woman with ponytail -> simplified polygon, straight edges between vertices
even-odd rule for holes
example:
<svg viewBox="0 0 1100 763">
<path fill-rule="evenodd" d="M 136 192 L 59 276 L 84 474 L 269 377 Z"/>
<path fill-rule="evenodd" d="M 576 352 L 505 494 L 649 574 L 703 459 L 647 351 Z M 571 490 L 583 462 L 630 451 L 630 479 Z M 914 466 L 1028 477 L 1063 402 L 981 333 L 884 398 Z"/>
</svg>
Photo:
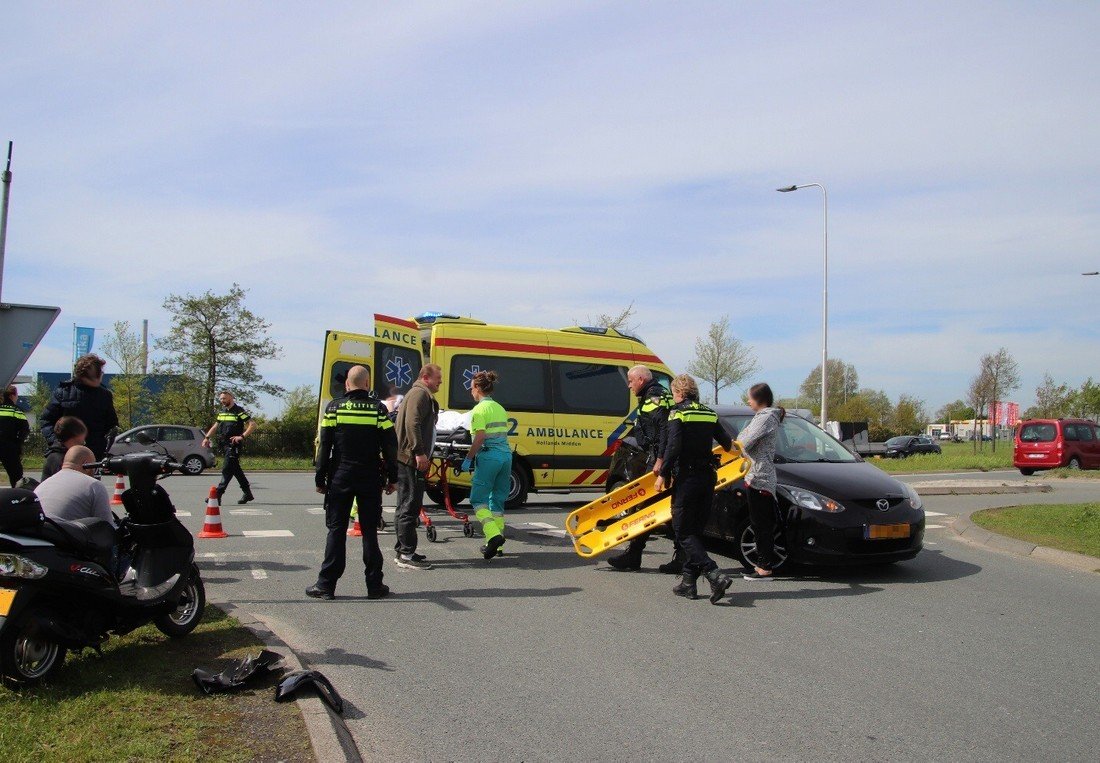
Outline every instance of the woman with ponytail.
<svg viewBox="0 0 1100 763">
<path fill-rule="evenodd" d="M 776 489 L 777 481 L 774 463 L 777 433 L 785 415 L 785 408 L 774 406 L 774 396 L 770 386 L 765 383 L 758 383 L 750 388 L 748 394 L 748 405 L 756 414 L 737 439 L 752 462 L 746 480 L 750 524 L 755 537 L 757 558 L 754 571 L 743 576 L 748 580 L 769 580 L 773 578 L 774 556 L 774 539 L 777 509 Z"/>
<path fill-rule="evenodd" d="M 479 550 L 487 561 L 500 554 L 504 541 L 504 506 L 510 490 L 512 453 L 507 441 L 508 415 L 503 407 L 491 398 L 497 379 L 495 371 L 481 371 L 472 378 L 471 395 L 477 403 L 471 412 L 473 439 L 470 451 L 462 466 L 463 471 L 473 472 L 470 499 L 477 519 L 481 522 L 486 542 Z"/>
</svg>

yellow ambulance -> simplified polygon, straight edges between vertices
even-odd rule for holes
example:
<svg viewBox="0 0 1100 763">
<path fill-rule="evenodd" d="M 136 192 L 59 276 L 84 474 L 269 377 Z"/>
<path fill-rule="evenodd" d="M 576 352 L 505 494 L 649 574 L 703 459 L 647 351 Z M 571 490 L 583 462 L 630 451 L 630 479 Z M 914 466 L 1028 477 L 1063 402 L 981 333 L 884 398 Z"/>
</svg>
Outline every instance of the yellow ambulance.
<svg viewBox="0 0 1100 763">
<path fill-rule="evenodd" d="M 442 410 L 466 412 L 474 405 L 469 392 L 473 375 L 482 370 L 494 370 L 499 377 L 493 397 L 509 412 L 509 436 L 514 452 L 509 507 L 523 505 L 530 491 L 604 491 L 611 456 L 621 439 L 629 433 L 635 401 L 626 384 L 626 371 L 636 364 L 646 365 L 666 387 L 672 371 L 639 339 L 608 329 L 576 326 L 557 330 L 487 324 L 478 320 L 435 312 L 421 314 L 411 321 L 376 314 L 373 337 L 327 331 L 320 414 L 329 400 L 342 392 L 346 369 L 358 362 L 371 367 L 377 393 L 384 398 L 392 386 L 403 394 L 416 378 L 425 357 L 442 367 L 443 382 L 436 397 Z M 468 474 L 452 480 L 458 492 L 470 483 Z M 428 492 L 437 501 L 442 496 Z"/>
</svg>

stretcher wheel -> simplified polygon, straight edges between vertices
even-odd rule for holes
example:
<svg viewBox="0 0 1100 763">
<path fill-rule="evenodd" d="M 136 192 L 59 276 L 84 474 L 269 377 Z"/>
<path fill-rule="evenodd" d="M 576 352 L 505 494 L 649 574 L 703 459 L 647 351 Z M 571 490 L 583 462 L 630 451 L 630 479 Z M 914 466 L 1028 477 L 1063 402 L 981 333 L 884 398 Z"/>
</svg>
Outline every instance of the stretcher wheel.
<svg viewBox="0 0 1100 763">
<path fill-rule="evenodd" d="M 437 542 L 437 531 L 435 525 L 431 525 L 426 528 L 426 533 L 427 537 L 430 542 Z"/>
<path fill-rule="evenodd" d="M 463 533 L 465 537 L 470 538 L 474 537 L 474 531 L 472 525 L 466 522 L 463 526 Z"/>
</svg>

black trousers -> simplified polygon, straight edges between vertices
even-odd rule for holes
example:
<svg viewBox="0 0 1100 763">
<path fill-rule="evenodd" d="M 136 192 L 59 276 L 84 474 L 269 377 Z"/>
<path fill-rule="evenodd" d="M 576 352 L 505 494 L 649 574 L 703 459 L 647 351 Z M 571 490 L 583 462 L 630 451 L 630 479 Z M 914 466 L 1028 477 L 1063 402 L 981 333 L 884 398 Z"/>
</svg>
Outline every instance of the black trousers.
<svg viewBox="0 0 1100 763">
<path fill-rule="evenodd" d="M 398 469 L 397 504 L 395 519 L 396 542 L 395 549 L 398 554 L 411 555 L 415 552 L 418 544 L 417 525 L 419 513 L 423 505 L 425 482 L 423 473 L 415 468 L 399 461 L 397 465 Z"/>
<path fill-rule="evenodd" d="M 676 537 L 686 556 L 684 570 L 699 574 L 704 574 L 719 567 L 707 553 L 701 537 L 711 510 L 716 480 L 716 471 L 708 466 L 689 471 L 682 471 L 675 477 L 672 488 L 672 522 Z"/>
<path fill-rule="evenodd" d="M 13 448 L 8 445 L 0 446 L 0 461 L 8 476 L 12 488 L 14 488 L 24 475 L 24 472 L 21 460 L 22 453 L 20 447 Z"/>
<path fill-rule="evenodd" d="M 338 482 L 328 488 L 325 498 L 325 511 L 327 534 L 324 559 L 318 577 L 318 585 L 333 592 L 338 581 L 345 571 L 347 533 L 353 501 L 357 504 L 362 535 L 365 576 L 368 592 L 381 587 L 383 576 L 383 560 L 377 537 L 377 530 L 382 508 L 381 486 L 377 482 L 352 484 Z"/>
<path fill-rule="evenodd" d="M 757 555 L 756 565 L 765 570 L 772 570 L 775 563 L 774 548 L 774 539 L 778 506 L 776 498 L 773 494 L 755 489 L 749 486 L 747 492 L 749 519 L 755 538 Z"/>
<path fill-rule="evenodd" d="M 240 463 L 241 450 L 239 446 L 226 446 L 221 479 L 217 486 L 218 495 L 220 500 L 228 486 L 235 476 L 245 496 L 251 495 L 250 485 Z"/>
</svg>

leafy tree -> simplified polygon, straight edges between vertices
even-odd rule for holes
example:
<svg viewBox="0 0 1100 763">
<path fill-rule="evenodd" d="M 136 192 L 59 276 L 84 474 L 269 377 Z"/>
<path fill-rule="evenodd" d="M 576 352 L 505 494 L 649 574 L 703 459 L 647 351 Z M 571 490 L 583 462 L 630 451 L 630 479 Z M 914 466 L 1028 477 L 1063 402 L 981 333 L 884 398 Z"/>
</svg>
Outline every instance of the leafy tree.
<svg viewBox="0 0 1100 763">
<path fill-rule="evenodd" d="M 41 414 L 50 401 L 53 391 L 42 379 L 35 379 L 34 388 L 28 396 L 28 403 L 32 412 L 37 416 Z"/>
<path fill-rule="evenodd" d="M 979 363 L 988 377 L 990 398 L 989 402 L 996 403 L 1004 396 L 1019 388 L 1020 382 L 1018 362 L 1008 353 L 1007 348 L 1002 347 L 996 353 L 984 355 Z M 997 436 L 995 425 L 992 429 L 992 451 L 996 452 Z"/>
<path fill-rule="evenodd" d="M 936 414 L 936 420 L 938 423 L 949 424 L 953 420 L 966 420 L 974 418 L 974 410 L 962 400 L 956 400 L 941 407 Z"/>
<path fill-rule="evenodd" d="M 885 392 L 864 387 L 846 401 L 833 410 L 832 418 L 839 421 L 858 422 L 867 421 L 869 441 L 881 442 L 893 435 L 891 421 L 893 406 Z"/>
<path fill-rule="evenodd" d="M 216 294 L 209 290 L 201 295 L 169 295 L 163 303 L 164 308 L 172 314 L 172 325 L 167 335 L 157 340 L 156 347 L 167 355 L 158 367 L 161 372 L 187 377 L 177 390 L 184 397 L 179 402 L 189 409 L 197 404 L 196 385 L 200 386 L 203 414 L 199 420 L 208 420 L 216 409 L 215 396 L 221 388 L 230 388 L 238 400 L 245 404 L 254 403 L 258 393 L 277 395 L 284 393 L 281 387 L 264 381 L 256 366 L 257 360 L 278 358 L 282 350 L 268 335 L 270 324 L 244 307 L 245 291 L 235 282 L 227 294 Z"/>
<path fill-rule="evenodd" d="M 972 380 L 968 389 L 966 401 L 975 412 L 976 428 L 974 442 L 974 452 L 978 451 L 979 447 L 984 451 L 984 443 L 982 439 L 983 427 L 981 423 L 987 406 L 992 398 L 992 381 L 989 376 L 988 370 L 983 364 L 980 368 L 979 372 Z"/>
<path fill-rule="evenodd" d="M 1073 415 L 1089 418 L 1096 420 L 1100 415 L 1100 384 L 1094 383 L 1090 376 L 1075 394 L 1074 398 Z"/>
<path fill-rule="evenodd" d="M 313 388 L 303 385 L 289 390 L 283 397 L 284 406 L 279 417 L 271 422 L 265 429 L 271 435 L 266 439 L 270 443 L 277 443 L 277 447 L 272 448 L 271 455 L 301 456 L 312 452 L 317 425 L 318 404 L 318 396 Z"/>
<path fill-rule="evenodd" d="M 1071 388 L 1066 384 L 1057 384 L 1049 373 L 1045 373 L 1041 383 L 1036 389 L 1036 405 L 1024 412 L 1024 418 L 1058 418 L 1070 415 L 1076 402 L 1077 390 Z"/>
<path fill-rule="evenodd" d="M 858 393 L 859 385 L 859 377 L 854 365 L 848 364 L 837 358 L 829 358 L 828 363 L 828 407 L 831 412 L 841 408 L 850 398 Z M 821 410 L 821 364 L 819 363 L 800 385 L 799 397 L 805 401 L 811 410 Z M 830 418 L 836 419 L 836 415 Z"/>
<path fill-rule="evenodd" d="M 212 408 L 211 399 L 206 397 L 206 388 L 202 382 L 191 377 L 177 374 L 170 377 L 159 395 L 154 398 L 152 405 L 152 417 L 158 421 L 208 428 L 212 421 Z"/>
<path fill-rule="evenodd" d="M 737 384 L 757 369 L 757 363 L 751 347 L 744 344 L 731 333 L 728 316 L 725 316 L 711 324 L 705 337 L 697 337 L 695 344 L 695 356 L 687 368 L 687 373 L 703 380 L 712 386 L 714 393 L 713 403 L 717 404 L 720 391 L 729 386 Z"/>
<path fill-rule="evenodd" d="M 892 412 L 892 427 L 897 434 L 910 434 L 922 432 L 928 423 L 928 418 L 922 401 L 910 395 L 903 394 L 899 398 L 897 403 Z"/>
<path fill-rule="evenodd" d="M 101 346 L 102 353 L 119 368 L 119 373 L 114 375 L 110 384 L 121 427 L 127 429 L 142 423 L 148 423 L 147 419 L 151 398 L 144 385 L 145 378 L 142 372 L 145 358 L 144 345 L 139 335 L 132 330 L 129 321 L 118 321 L 113 324 L 111 332 Z"/>
</svg>

